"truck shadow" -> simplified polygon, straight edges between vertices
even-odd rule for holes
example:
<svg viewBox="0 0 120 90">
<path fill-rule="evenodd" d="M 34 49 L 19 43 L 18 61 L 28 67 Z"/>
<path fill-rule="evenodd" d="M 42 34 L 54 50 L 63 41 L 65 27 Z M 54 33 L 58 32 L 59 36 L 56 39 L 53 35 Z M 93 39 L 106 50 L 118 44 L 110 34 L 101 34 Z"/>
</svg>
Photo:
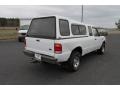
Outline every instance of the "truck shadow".
<svg viewBox="0 0 120 90">
<path fill-rule="evenodd" d="M 96 52 L 95 51 L 90 53 L 89 53 L 83 56 L 81 60 L 81 65 L 85 65 L 83 64 L 87 63 L 91 62 L 95 60 L 94 58 L 96 58 L 98 56 Z"/>
<path fill-rule="evenodd" d="M 66 84 L 70 83 L 68 81 L 69 81 L 73 82 L 72 81 L 68 79 L 73 78 L 74 81 L 78 80 L 75 78 L 79 77 L 78 81 L 79 80 L 83 80 L 81 82 L 85 80 L 89 80 L 88 75 L 92 75 L 90 76 L 94 78 L 96 65 L 96 59 L 100 56 L 98 55 L 94 52 L 87 54 L 84 56 L 83 56 L 81 61 L 80 70 L 79 70 L 76 72 L 71 72 L 64 69 L 57 65 L 50 64 L 46 63 L 39 63 L 33 64 L 29 64 L 29 67 L 27 69 L 29 74 L 31 78 L 30 77 L 30 81 L 34 81 L 34 83 L 31 82 L 26 84 L 62 84 L 65 83 L 63 84 L 67 83 Z M 67 80 L 66 82 L 64 82 L 62 81 Z M 75 76 L 77 77 L 74 77 Z M 32 78 L 33 77 L 35 78 Z M 57 82 L 58 81 L 60 82 Z"/>
<path fill-rule="evenodd" d="M 34 69 L 35 68 L 36 73 L 37 72 L 41 71 L 40 72 L 44 70 L 40 70 L 43 69 L 45 70 L 43 71 L 48 73 L 51 72 L 49 73 L 53 72 L 51 73 L 55 72 L 56 73 L 57 72 L 62 73 L 60 72 L 64 73 L 62 72 L 67 73 L 71 73 L 71 72 L 67 70 L 62 68 L 58 65 L 51 64 L 47 63 L 37 63 L 33 65 L 34 67 L 31 67 Z M 97 57 L 95 52 L 91 52 L 93 53 L 86 54 L 86 55 L 82 57 L 80 68 L 84 68 L 84 64 L 91 63 L 89 62 L 94 62 L 95 61 L 94 57 L 95 59 Z M 36 68 L 36 66 L 37 66 L 37 67 Z"/>
</svg>

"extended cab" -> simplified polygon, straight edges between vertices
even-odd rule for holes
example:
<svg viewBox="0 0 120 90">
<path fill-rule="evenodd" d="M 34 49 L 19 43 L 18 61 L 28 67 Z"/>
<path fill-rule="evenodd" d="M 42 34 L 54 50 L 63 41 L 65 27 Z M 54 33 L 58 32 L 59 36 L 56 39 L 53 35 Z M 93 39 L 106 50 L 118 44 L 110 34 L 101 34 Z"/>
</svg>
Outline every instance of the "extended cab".
<svg viewBox="0 0 120 90">
<path fill-rule="evenodd" d="M 63 17 L 53 16 L 49 16 L 51 17 L 47 17 L 35 18 L 33 19 L 30 26 L 25 39 L 25 48 L 24 53 L 29 56 L 33 58 L 38 61 L 53 63 L 59 63 L 60 65 L 67 66 L 70 70 L 75 71 L 76 71 L 79 69 L 81 57 L 84 55 L 93 51 L 97 51 L 99 54 L 103 54 L 105 50 L 105 42 L 106 40 L 104 36 L 100 36 L 99 32 L 98 32 L 97 28 L 94 27 L 90 25 L 85 24 Z"/>
</svg>

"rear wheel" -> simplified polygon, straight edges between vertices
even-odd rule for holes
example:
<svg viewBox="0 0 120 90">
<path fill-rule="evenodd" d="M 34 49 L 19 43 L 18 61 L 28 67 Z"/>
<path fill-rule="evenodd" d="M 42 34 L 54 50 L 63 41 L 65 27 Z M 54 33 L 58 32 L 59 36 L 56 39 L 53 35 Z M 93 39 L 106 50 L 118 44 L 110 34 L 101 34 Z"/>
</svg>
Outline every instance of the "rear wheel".
<svg viewBox="0 0 120 90">
<path fill-rule="evenodd" d="M 65 66 L 68 70 L 72 71 L 76 71 L 79 70 L 81 57 L 81 53 L 77 51 L 74 51 L 71 55 L 68 61 L 62 64 L 64 64 L 64 68 Z"/>
<path fill-rule="evenodd" d="M 20 38 L 17 39 L 19 40 L 17 41 L 22 42 L 22 39 Z"/>
</svg>

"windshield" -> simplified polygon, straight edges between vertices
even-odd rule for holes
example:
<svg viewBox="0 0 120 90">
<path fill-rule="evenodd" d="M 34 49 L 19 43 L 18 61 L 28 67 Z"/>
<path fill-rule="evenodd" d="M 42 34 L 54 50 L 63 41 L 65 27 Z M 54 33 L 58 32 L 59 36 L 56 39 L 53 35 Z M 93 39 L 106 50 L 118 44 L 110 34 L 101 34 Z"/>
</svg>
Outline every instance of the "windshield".
<svg viewBox="0 0 120 90">
<path fill-rule="evenodd" d="M 37 18 L 32 20 L 30 27 L 27 34 L 28 37 L 32 37 L 45 38 L 55 38 L 56 37 L 55 30 L 56 27 L 55 22 L 55 20 L 56 22 L 55 17 L 47 17 L 43 18 Z"/>
<path fill-rule="evenodd" d="M 24 25 L 20 27 L 20 30 L 28 30 L 29 26 L 30 25 Z"/>
</svg>

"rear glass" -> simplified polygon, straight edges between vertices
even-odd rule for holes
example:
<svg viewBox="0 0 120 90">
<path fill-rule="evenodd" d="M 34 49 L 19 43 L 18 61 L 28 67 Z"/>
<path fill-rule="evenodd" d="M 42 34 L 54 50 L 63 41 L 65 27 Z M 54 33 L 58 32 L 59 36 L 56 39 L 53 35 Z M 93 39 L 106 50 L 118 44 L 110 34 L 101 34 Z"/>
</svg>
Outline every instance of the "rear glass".
<svg viewBox="0 0 120 90">
<path fill-rule="evenodd" d="M 69 24 L 68 20 L 66 20 L 60 19 L 59 21 L 60 33 L 62 36 L 69 36 L 70 35 Z"/>
<path fill-rule="evenodd" d="M 72 24 L 71 27 L 73 36 L 74 35 L 86 35 L 86 27 L 83 25 L 76 25 Z"/>
<path fill-rule="evenodd" d="M 80 33 L 80 35 L 86 35 L 86 27 L 83 25 L 79 25 Z"/>
<path fill-rule="evenodd" d="M 80 33 L 79 26 L 77 25 L 72 25 L 71 27 L 73 35 L 80 35 Z"/>
<path fill-rule="evenodd" d="M 37 18 L 32 20 L 29 30 L 27 34 L 27 36 L 31 37 L 46 38 L 51 38 L 51 39 L 56 37 L 55 28 L 56 30 L 56 22 L 55 24 L 56 20 L 55 17 L 47 17 L 45 18 Z"/>
</svg>

